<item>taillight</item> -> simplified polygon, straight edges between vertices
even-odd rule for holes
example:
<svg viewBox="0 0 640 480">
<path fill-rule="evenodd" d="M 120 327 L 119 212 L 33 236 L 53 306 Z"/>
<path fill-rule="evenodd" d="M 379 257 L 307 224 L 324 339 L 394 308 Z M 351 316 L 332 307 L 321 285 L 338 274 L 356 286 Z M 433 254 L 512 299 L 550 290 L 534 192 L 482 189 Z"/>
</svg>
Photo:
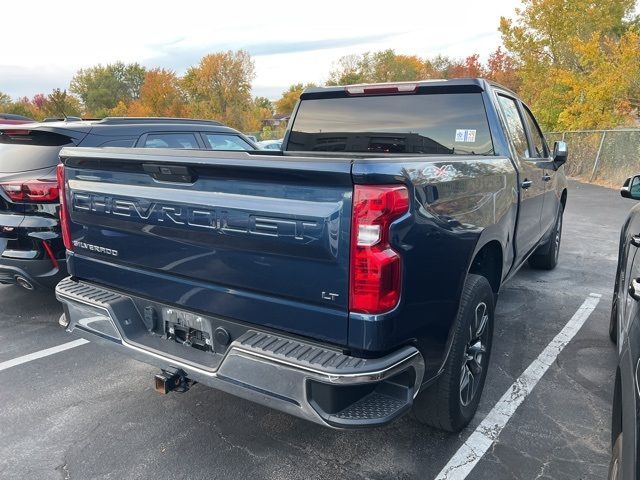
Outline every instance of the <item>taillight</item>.
<svg viewBox="0 0 640 480">
<path fill-rule="evenodd" d="M 350 311 L 371 314 L 377 314 L 393 309 L 400 299 L 402 267 L 401 257 L 390 245 L 390 224 L 408 211 L 409 207 L 408 189 L 404 186 L 372 186 L 356 185 L 354 188 L 352 222 L 350 271 L 350 292 L 349 301 Z"/>
<path fill-rule="evenodd" d="M 25 203 L 33 202 L 38 203 L 46 203 L 58 201 L 58 188 L 57 183 L 53 181 L 37 180 L 28 180 L 28 181 L 0 183 L 0 185 L 11 201 Z"/>
<path fill-rule="evenodd" d="M 59 191 L 60 207 L 59 212 L 61 229 L 63 241 L 66 249 L 72 251 L 73 249 L 73 245 L 71 240 L 70 223 L 69 215 L 66 202 L 66 195 L 65 172 L 63 164 L 58 164 L 56 172 L 57 176 L 57 184 Z"/>
<path fill-rule="evenodd" d="M 398 94 L 411 94 L 416 93 L 418 87 L 417 84 L 409 83 L 399 83 L 397 84 L 383 84 L 361 85 L 354 85 L 345 87 L 346 93 L 353 96 L 362 95 L 375 95 Z"/>
</svg>

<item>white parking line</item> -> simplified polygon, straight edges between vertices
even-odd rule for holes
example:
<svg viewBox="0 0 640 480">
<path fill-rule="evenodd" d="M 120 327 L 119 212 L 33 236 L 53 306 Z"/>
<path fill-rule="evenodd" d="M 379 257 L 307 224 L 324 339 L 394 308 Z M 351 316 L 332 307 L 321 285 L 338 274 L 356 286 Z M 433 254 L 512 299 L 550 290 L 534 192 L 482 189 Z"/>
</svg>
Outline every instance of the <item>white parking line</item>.
<svg viewBox="0 0 640 480">
<path fill-rule="evenodd" d="M 0 363 L 0 371 L 19 365 L 63 351 L 80 346 L 90 342 L 84 339 L 79 339 L 56 346 L 19 357 Z"/>
<path fill-rule="evenodd" d="M 553 363 L 564 348 L 573 338 L 583 325 L 600 301 L 601 295 L 591 293 L 561 331 L 547 346 L 505 393 L 485 418 L 439 473 L 435 480 L 462 480 L 466 478 L 487 451 L 496 440 L 511 417 Z"/>
</svg>

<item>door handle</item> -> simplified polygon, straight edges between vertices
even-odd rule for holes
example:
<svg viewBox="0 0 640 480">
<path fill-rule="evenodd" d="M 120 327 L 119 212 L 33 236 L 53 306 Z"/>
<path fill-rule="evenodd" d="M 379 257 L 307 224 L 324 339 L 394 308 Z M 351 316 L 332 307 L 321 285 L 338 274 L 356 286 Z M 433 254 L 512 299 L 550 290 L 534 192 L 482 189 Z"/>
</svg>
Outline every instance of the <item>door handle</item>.
<svg viewBox="0 0 640 480">
<path fill-rule="evenodd" d="M 531 187 L 533 183 L 531 180 L 529 180 L 525 179 L 521 184 L 521 188 L 523 189 L 527 189 Z"/>
<path fill-rule="evenodd" d="M 629 295 L 636 301 L 640 301 L 640 278 L 636 278 L 631 281 L 631 283 L 629 286 L 628 291 Z"/>
<path fill-rule="evenodd" d="M 636 247 L 640 247 L 640 235 L 633 235 L 630 240 L 631 245 L 635 246 Z"/>
<path fill-rule="evenodd" d="M 544 175 L 543 175 L 542 179 L 545 183 L 546 182 L 550 181 L 552 177 L 550 175 L 546 174 Z"/>
</svg>

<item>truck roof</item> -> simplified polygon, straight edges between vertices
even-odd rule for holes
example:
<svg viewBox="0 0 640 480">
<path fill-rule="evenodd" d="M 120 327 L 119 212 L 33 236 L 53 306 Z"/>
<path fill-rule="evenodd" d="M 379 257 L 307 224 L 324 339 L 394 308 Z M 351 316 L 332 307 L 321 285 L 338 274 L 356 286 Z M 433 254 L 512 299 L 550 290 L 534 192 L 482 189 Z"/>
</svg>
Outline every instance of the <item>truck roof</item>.
<svg viewBox="0 0 640 480">
<path fill-rule="evenodd" d="M 328 97 L 345 94 L 351 89 L 370 87 L 383 90 L 385 86 L 392 87 L 398 86 L 403 87 L 412 86 L 416 89 L 421 89 L 426 88 L 440 90 L 460 90 L 472 92 L 473 91 L 480 92 L 486 90 L 489 85 L 494 86 L 509 91 L 507 88 L 495 82 L 480 78 L 457 78 L 453 79 L 431 79 L 415 81 L 408 81 L 377 83 L 371 83 L 355 84 L 335 86 L 313 87 L 305 89 L 300 98 L 305 99 Z"/>
</svg>

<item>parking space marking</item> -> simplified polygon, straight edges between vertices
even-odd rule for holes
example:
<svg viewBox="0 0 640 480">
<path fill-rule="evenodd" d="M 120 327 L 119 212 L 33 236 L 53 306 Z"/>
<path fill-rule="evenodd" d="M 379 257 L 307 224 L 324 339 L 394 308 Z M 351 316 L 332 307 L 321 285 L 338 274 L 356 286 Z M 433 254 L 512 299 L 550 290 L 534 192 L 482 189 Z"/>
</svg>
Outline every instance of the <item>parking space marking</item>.
<svg viewBox="0 0 640 480">
<path fill-rule="evenodd" d="M 0 363 L 0 371 L 41 358 L 80 346 L 89 342 L 88 340 L 82 339 L 78 339 L 73 341 L 56 346 L 19 357 Z"/>
<path fill-rule="evenodd" d="M 598 304 L 601 298 L 600 294 L 591 293 L 565 326 L 511 386 L 476 429 L 454 455 L 437 476 L 435 480 L 461 480 L 465 479 L 498 437 L 508 421 L 556 359 L 560 353 L 579 331 Z"/>
</svg>

